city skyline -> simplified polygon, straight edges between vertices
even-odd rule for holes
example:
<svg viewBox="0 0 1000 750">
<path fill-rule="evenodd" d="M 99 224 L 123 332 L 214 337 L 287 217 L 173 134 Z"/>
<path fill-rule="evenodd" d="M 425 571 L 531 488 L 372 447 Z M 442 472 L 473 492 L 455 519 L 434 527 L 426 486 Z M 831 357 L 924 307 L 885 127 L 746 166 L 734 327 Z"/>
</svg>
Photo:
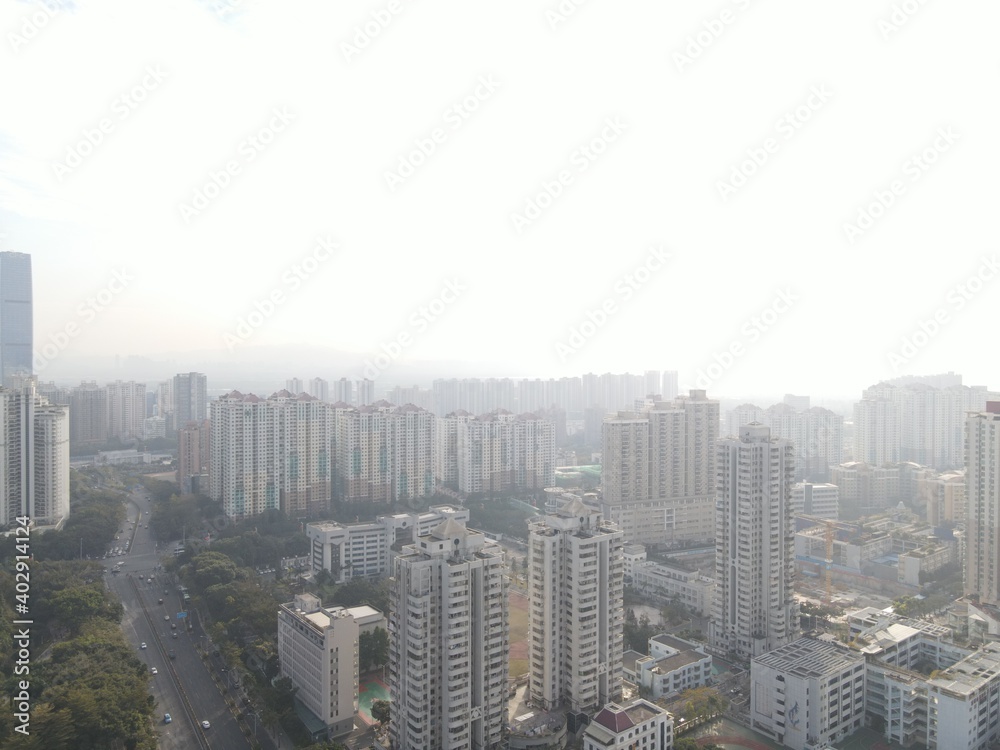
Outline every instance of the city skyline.
<svg viewBox="0 0 1000 750">
<path fill-rule="evenodd" d="M 846 398 L 880 379 L 918 372 L 962 371 L 970 383 L 988 384 L 992 362 L 984 342 L 1000 307 L 989 217 L 998 189 L 982 180 L 981 165 L 997 159 L 998 110 L 987 96 L 995 66 L 981 56 L 1000 8 L 981 1 L 961 13 L 918 3 L 912 13 L 850 0 L 832 18 L 826 8 L 732 0 L 721 10 L 642 2 L 624 13 L 603 5 L 512 3 L 499 12 L 452 1 L 428 8 L 388 2 L 364 8 L 305 2 L 292 12 L 253 0 L 179 3 L 168 8 L 98 0 L 38 8 L 27 2 L 6 4 L 0 13 L 11 76 L 0 84 L 7 107 L 0 123 L 0 250 L 29 253 L 34 262 L 36 371 L 44 378 L 141 377 L 141 357 L 220 380 L 277 367 L 359 378 L 379 356 L 378 382 L 406 383 L 417 373 L 478 375 L 545 376 L 664 367 L 678 370 L 680 391 L 702 387 L 719 398 L 788 392 Z M 107 62 L 87 53 L 94 43 L 109 50 Z M 816 349 L 839 352 L 817 369 Z"/>
</svg>

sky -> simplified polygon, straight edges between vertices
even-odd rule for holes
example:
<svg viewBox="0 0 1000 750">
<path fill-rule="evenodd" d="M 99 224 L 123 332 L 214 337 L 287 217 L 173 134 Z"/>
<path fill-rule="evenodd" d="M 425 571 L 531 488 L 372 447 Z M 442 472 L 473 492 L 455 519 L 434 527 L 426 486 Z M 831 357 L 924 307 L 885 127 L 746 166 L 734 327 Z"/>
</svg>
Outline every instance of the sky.
<svg viewBox="0 0 1000 750">
<path fill-rule="evenodd" d="M 0 249 L 33 255 L 36 369 L 42 380 L 93 377 L 109 362 L 144 362 L 163 379 L 179 371 L 284 373 L 280 377 L 374 377 L 384 386 L 412 382 L 418 374 L 547 377 L 654 369 L 678 370 L 681 388 L 705 387 L 712 397 L 792 393 L 851 398 L 881 379 L 956 370 L 970 383 L 1000 388 L 995 341 L 1000 309 L 1000 259 L 996 234 L 1000 117 L 995 1 L 737 0 L 678 2 L 583 0 L 288 2 L 253 0 L 34 0 L 0 5 Z"/>
</svg>

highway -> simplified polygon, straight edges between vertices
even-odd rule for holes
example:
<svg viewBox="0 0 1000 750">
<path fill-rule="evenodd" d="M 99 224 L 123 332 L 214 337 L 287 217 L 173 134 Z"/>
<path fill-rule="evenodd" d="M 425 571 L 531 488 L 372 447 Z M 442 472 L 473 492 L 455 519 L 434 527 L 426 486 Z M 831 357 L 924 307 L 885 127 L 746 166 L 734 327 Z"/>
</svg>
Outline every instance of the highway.
<svg viewBox="0 0 1000 750">
<path fill-rule="evenodd" d="M 124 556 L 105 558 L 107 586 L 120 597 L 125 610 L 122 627 L 127 639 L 135 646 L 138 657 L 150 667 L 156 667 L 159 673 L 151 678 L 151 692 L 156 700 L 155 718 L 158 722 L 159 747 L 165 750 L 240 750 L 251 747 L 196 648 L 203 634 L 198 623 L 189 632 L 186 618 L 176 616 L 184 610 L 182 596 L 175 585 L 168 583 L 166 574 L 159 568 L 161 555 L 174 545 L 157 545 L 146 526 L 151 502 L 144 490 L 129 492 L 128 515 L 118 546 L 131 537 L 130 551 Z M 110 572 L 118 561 L 124 562 L 119 575 Z M 164 713 L 169 713 L 174 721 L 166 725 L 163 720 Z M 203 720 L 208 720 L 211 726 L 206 731 L 200 727 Z M 170 659 L 168 653 L 172 648 L 177 658 Z M 147 643 L 147 649 L 139 649 L 142 642 Z M 130 529 L 128 524 L 133 521 L 136 525 Z"/>
</svg>

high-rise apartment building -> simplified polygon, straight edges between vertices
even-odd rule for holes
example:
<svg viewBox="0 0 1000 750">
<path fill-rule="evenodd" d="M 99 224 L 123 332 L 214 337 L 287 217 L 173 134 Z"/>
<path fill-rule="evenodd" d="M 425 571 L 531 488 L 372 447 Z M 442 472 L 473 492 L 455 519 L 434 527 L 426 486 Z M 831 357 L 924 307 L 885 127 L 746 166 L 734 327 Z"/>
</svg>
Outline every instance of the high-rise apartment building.
<svg viewBox="0 0 1000 750">
<path fill-rule="evenodd" d="M 69 404 L 70 441 L 73 447 L 103 446 L 109 440 L 107 391 L 94 381 L 85 381 L 70 391 Z"/>
<path fill-rule="evenodd" d="M 356 400 L 353 402 L 355 406 L 362 407 L 372 404 L 376 401 L 375 392 L 375 381 L 366 378 L 356 382 L 355 389 Z"/>
<path fill-rule="evenodd" d="M 432 413 L 412 405 L 398 407 L 382 400 L 368 406 L 336 409 L 334 439 L 336 453 L 334 495 L 336 499 L 349 501 L 362 500 L 387 503 L 431 496 L 434 492 L 435 446 L 435 419 Z"/>
<path fill-rule="evenodd" d="M 970 411 L 982 412 L 987 401 L 1000 399 L 1000 394 L 993 393 L 981 386 L 969 387 L 953 382 L 960 376 L 949 375 L 904 381 L 882 382 L 865 390 L 860 401 L 855 406 L 855 459 L 878 466 L 889 462 L 910 461 L 932 467 L 938 471 L 960 468 L 964 462 L 965 414 Z M 943 387 L 937 387 L 931 383 L 941 383 Z"/>
<path fill-rule="evenodd" d="M 208 419 L 195 422 L 189 422 L 182 427 L 178 434 L 178 482 L 182 493 L 207 492 L 208 488 L 201 483 L 201 478 L 209 476 L 211 463 L 211 424 Z"/>
<path fill-rule="evenodd" d="M 11 252 L 0 252 L 0 370 L 1 384 L 11 388 L 33 372 L 33 302 L 31 256 L 25 253 Z"/>
<path fill-rule="evenodd" d="M 794 471 L 794 450 L 789 440 L 772 437 L 768 426 L 752 423 L 741 427 L 739 437 L 719 439 L 717 446 L 718 492 L 715 544 L 717 593 L 710 630 L 712 647 L 720 654 L 732 653 L 741 659 L 747 660 L 787 644 L 799 636 L 798 608 L 793 596 L 794 558 L 794 526 L 791 488 Z"/>
<path fill-rule="evenodd" d="M 300 378 L 293 378 L 286 380 L 285 389 L 293 395 L 297 395 L 305 391 L 303 380 Z"/>
<path fill-rule="evenodd" d="M 715 528 L 715 460 L 714 445 L 719 429 L 719 402 L 707 398 L 705 390 L 691 390 L 689 395 L 670 402 L 656 401 L 640 411 L 620 412 L 605 419 L 603 426 L 602 483 L 603 489 L 602 507 L 605 517 L 616 523 L 630 542 L 673 545 L 712 540 Z"/>
<path fill-rule="evenodd" d="M 966 465 L 965 488 L 967 513 L 966 528 L 965 595 L 978 597 L 979 602 L 996 606 L 1000 605 L 1000 505 L 1000 401 L 987 402 L 986 411 L 968 415 L 966 422 Z"/>
<path fill-rule="evenodd" d="M 211 438 L 211 498 L 222 502 L 226 515 L 239 518 L 255 515 L 269 509 L 280 509 L 294 517 L 316 516 L 328 512 L 331 493 L 331 460 L 330 451 L 333 416 L 330 406 L 303 393 L 293 397 L 288 391 L 280 391 L 266 399 L 234 391 L 212 403 Z"/>
<path fill-rule="evenodd" d="M 515 415 L 502 409 L 476 418 L 467 417 L 464 412 L 457 412 L 438 420 L 438 463 L 441 481 L 445 482 L 451 477 L 453 468 L 459 491 L 465 493 L 486 493 L 513 490 L 541 490 L 555 483 L 555 429 L 552 422 L 532 414 Z"/>
<path fill-rule="evenodd" d="M 529 520 L 528 564 L 529 608 L 529 667 L 528 700 L 547 711 L 564 709 L 572 713 L 592 713 L 608 703 L 620 701 L 622 696 L 623 614 L 623 589 L 624 567 L 623 534 L 613 523 L 603 520 L 600 513 L 574 497 L 553 514 Z"/>
<path fill-rule="evenodd" d="M 104 386 L 107 393 L 108 427 L 109 438 L 117 438 L 123 441 L 141 440 L 143 436 L 146 404 L 146 383 L 124 382 L 119 380 Z"/>
<path fill-rule="evenodd" d="M 390 733 L 395 750 L 480 750 L 498 750 L 503 747 L 507 713 L 507 688 L 509 653 L 509 630 L 507 610 L 508 579 L 504 572 L 504 550 L 479 532 L 467 529 L 462 523 L 449 518 L 426 535 L 421 535 L 394 560 L 394 574 L 390 583 L 390 685 L 392 705 Z"/>
<path fill-rule="evenodd" d="M 190 422 L 199 422 L 208 418 L 207 378 L 204 374 L 195 372 L 176 374 L 172 381 L 172 415 L 169 426 L 171 431 L 179 431 Z M 167 416 L 161 413 L 160 416 Z"/>
<path fill-rule="evenodd" d="M 355 404 L 354 393 L 354 382 L 345 378 L 341 378 L 333 383 L 333 392 L 332 401 L 335 403 L 341 402 L 349 406 Z"/>
<path fill-rule="evenodd" d="M 35 393 L 34 386 L 29 380 L 17 389 L 0 388 L 0 506 L 0 526 L 14 523 L 14 518 L 28 515 L 37 526 L 58 526 L 69 514 L 69 425 L 68 408 L 63 405 L 54 405 Z"/>
<path fill-rule="evenodd" d="M 314 377 L 309 382 L 309 395 L 321 401 L 329 401 L 330 391 L 328 381 L 318 377 Z"/>
</svg>

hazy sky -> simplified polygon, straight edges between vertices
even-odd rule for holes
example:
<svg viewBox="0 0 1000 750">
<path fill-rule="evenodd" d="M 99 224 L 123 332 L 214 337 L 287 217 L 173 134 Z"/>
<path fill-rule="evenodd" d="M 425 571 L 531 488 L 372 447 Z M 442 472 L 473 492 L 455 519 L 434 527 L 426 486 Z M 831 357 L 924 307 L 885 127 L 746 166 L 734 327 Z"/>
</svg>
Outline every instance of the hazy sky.
<svg viewBox="0 0 1000 750">
<path fill-rule="evenodd" d="M 361 377 L 368 359 L 385 385 L 409 362 L 466 360 L 482 374 L 557 375 L 677 368 L 682 388 L 706 384 L 712 396 L 790 392 L 850 397 L 880 378 L 954 370 L 997 389 L 996 321 L 1000 318 L 1000 271 L 996 230 L 1000 118 L 997 44 L 1000 5 L 989 0 L 629 2 L 555 0 L 334 2 L 56 0 L 0 4 L 0 248 L 33 255 L 36 345 L 45 379 L 72 372 L 85 355 L 168 357 L 181 371 L 207 362 L 274 361 L 273 346 L 300 345 L 353 352 L 320 373 L 289 360 L 287 376 Z"/>
</svg>

